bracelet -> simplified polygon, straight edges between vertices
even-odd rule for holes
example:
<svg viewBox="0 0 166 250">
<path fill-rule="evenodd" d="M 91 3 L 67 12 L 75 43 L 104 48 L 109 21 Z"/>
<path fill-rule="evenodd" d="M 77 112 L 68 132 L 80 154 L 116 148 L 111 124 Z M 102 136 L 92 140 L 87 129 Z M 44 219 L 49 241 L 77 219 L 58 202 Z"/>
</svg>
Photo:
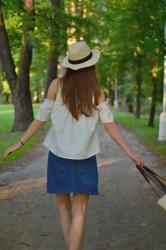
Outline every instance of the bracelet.
<svg viewBox="0 0 166 250">
<path fill-rule="evenodd" d="M 26 144 L 25 143 L 24 144 L 19 136 L 19 140 L 22 145 Z"/>
</svg>

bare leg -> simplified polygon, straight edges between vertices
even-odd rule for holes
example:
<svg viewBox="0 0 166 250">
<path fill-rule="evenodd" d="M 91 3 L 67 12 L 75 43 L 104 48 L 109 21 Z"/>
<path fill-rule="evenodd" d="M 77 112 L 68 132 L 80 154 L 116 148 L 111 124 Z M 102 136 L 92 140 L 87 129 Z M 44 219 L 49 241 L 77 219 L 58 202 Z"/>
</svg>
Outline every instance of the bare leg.
<svg viewBox="0 0 166 250">
<path fill-rule="evenodd" d="M 58 207 L 60 218 L 60 222 L 64 237 L 65 241 L 65 243 L 68 249 L 69 249 L 69 233 L 72 220 L 72 208 L 71 203 L 70 194 L 56 194 L 57 204 L 58 202 Z"/>
<path fill-rule="evenodd" d="M 84 228 L 86 216 L 86 212 L 88 201 L 89 195 L 87 194 L 74 194 L 72 202 L 72 223 L 70 228 L 69 241 L 69 250 L 82 250 L 83 236 L 84 232 Z"/>
</svg>

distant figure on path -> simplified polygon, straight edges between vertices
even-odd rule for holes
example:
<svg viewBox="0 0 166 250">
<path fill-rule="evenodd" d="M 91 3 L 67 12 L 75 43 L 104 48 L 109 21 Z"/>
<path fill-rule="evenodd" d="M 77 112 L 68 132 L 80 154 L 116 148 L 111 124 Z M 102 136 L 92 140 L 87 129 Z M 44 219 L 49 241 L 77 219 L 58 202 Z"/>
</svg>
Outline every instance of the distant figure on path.
<svg viewBox="0 0 166 250">
<path fill-rule="evenodd" d="M 63 59 L 62 64 L 66 71 L 64 76 L 58 79 L 54 79 L 50 85 L 48 91 L 47 96 L 41 104 L 34 119 L 15 145 L 10 146 L 4 153 L 4 159 L 12 152 L 18 149 L 24 144 L 50 119 L 52 124 L 43 143 L 48 148 L 47 175 L 47 192 L 54 195 L 58 205 L 60 220 L 66 246 L 68 250 L 82 250 L 85 220 L 89 195 L 99 195 L 98 186 L 98 172 L 96 155 L 100 150 L 97 129 L 99 119 L 108 133 L 132 160 L 141 167 L 144 163 L 140 156 L 133 152 L 124 139 L 115 123 L 112 112 L 105 99 L 103 91 L 100 88 L 97 78 L 95 65 L 99 59 L 101 52 L 97 49 L 90 49 L 86 42 L 74 42 L 69 46 L 67 56 Z"/>
</svg>

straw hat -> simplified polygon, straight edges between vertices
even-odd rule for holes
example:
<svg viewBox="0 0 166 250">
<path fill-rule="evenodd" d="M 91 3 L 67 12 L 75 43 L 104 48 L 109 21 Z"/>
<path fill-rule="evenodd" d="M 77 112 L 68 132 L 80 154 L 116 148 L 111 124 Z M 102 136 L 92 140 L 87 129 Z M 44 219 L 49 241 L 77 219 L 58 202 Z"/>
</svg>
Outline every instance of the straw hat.
<svg viewBox="0 0 166 250">
<path fill-rule="evenodd" d="M 66 68 L 70 68 L 74 70 L 76 70 L 94 65 L 95 64 L 96 64 L 99 59 L 100 55 L 100 51 L 97 49 L 90 49 L 90 48 L 86 43 L 86 42 L 81 41 L 83 42 L 77 42 L 73 43 L 68 47 L 67 56 L 65 57 L 64 58 L 62 62 L 62 66 Z"/>
</svg>

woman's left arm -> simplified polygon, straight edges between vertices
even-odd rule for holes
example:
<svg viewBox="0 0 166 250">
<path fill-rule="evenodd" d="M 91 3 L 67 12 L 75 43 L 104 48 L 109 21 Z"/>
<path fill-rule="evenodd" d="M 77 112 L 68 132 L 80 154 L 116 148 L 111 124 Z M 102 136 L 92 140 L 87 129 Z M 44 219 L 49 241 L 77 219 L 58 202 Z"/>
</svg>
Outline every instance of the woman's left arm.
<svg viewBox="0 0 166 250">
<path fill-rule="evenodd" d="M 26 143 L 35 133 L 43 127 L 45 123 L 49 120 L 52 107 L 53 103 L 56 98 L 57 88 L 57 84 L 58 80 L 56 79 L 54 80 L 53 80 L 48 89 L 47 96 L 44 102 L 40 104 L 40 106 L 36 115 L 35 114 L 35 119 L 31 122 L 27 129 L 21 136 L 17 142 L 15 144 L 8 147 L 3 154 L 3 159 L 7 159 L 5 158 L 11 153 L 17 150 L 22 147 L 22 145 Z"/>
<path fill-rule="evenodd" d="M 141 157 L 133 152 L 122 135 L 118 127 L 115 122 L 108 122 L 103 124 L 105 129 L 107 132 L 114 140 L 122 149 L 134 162 L 140 166 L 140 167 L 144 165 L 144 162 Z"/>
<path fill-rule="evenodd" d="M 99 98 L 98 101 L 99 104 L 97 106 L 99 109 L 99 116 L 102 123 L 104 127 L 107 132 L 122 149 L 137 165 L 141 167 L 142 166 L 144 165 L 144 162 L 139 155 L 135 154 L 129 146 L 126 141 L 123 137 L 121 133 L 114 120 L 113 114 L 108 104 L 106 103 L 105 98 L 103 91 L 102 90 Z"/>
</svg>

